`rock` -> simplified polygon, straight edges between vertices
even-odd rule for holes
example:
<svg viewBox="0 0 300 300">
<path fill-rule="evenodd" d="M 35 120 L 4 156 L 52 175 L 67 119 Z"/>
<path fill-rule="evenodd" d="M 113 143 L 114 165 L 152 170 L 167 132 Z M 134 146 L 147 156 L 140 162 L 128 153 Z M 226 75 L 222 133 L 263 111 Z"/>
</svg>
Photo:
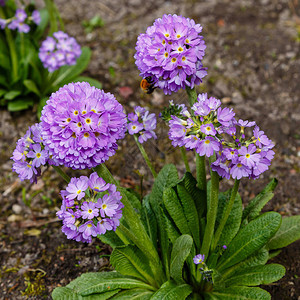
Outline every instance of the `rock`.
<svg viewBox="0 0 300 300">
<path fill-rule="evenodd" d="M 16 214 L 20 214 L 22 211 L 23 210 L 21 206 L 17 204 L 14 204 L 12 207 L 13 212 Z"/>
</svg>

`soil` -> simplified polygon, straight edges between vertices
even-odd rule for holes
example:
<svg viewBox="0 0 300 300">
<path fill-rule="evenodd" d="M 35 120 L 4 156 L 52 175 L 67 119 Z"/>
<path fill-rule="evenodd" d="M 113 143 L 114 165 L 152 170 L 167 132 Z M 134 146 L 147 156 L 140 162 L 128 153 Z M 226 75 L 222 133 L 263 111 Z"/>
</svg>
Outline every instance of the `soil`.
<svg viewBox="0 0 300 300">
<path fill-rule="evenodd" d="M 300 81 L 300 2 L 296 0 L 218 0 L 205 1 L 185 0 L 168 1 L 122 0 L 56 0 L 66 26 L 66 31 L 84 45 L 89 46 L 93 52 L 92 60 L 85 74 L 102 82 L 104 90 L 113 92 L 129 113 L 135 105 L 147 106 L 158 114 L 171 98 L 177 103 L 187 103 L 187 98 L 183 92 L 167 97 L 157 90 L 151 95 L 144 94 L 139 88 L 140 78 L 133 58 L 137 36 L 165 13 L 174 13 L 192 18 L 203 26 L 203 35 L 207 45 L 204 64 L 208 69 L 208 74 L 198 90 L 220 98 L 224 104 L 233 107 L 238 117 L 255 121 L 276 144 L 276 155 L 269 170 L 258 181 L 242 181 L 240 192 L 246 204 L 271 178 L 276 177 L 279 181 L 275 196 L 265 209 L 279 212 L 284 216 L 300 214 L 299 184 L 300 180 L 300 109 L 299 105 Z M 45 169 L 41 180 L 35 185 L 19 181 L 17 175 L 11 172 L 12 162 L 10 158 L 19 137 L 25 133 L 27 127 L 37 121 L 35 108 L 24 112 L 10 113 L 2 109 L 0 113 L 0 230 L 0 299 L 50 299 L 51 291 L 58 286 L 64 286 L 84 272 L 110 269 L 109 256 L 111 249 L 97 240 L 87 245 L 68 240 L 61 232 L 61 225 L 55 215 L 61 204 L 59 193 L 65 186 L 61 178 L 50 169 Z M 108 166 L 124 186 L 135 188 L 140 191 L 141 181 L 144 194 L 150 189 L 153 180 L 132 139 L 127 138 L 121 142 L 119 152 L 109 160 Z M 298 241 L 282 251 L 272 262 L 284 264 L 287 271 L 284 278 L 270 286 L 264 286 L 275 300 L 300 299 L 300 242 Z M 147 143 L 146 148 L 158 171 L 165 162 L 176 162 L 181 175 L 185 169 L 180 159 L 180 151 L 171 146 L 167 138 L 167 129 L 160 120 L 157 129 L 158 140 Z M 81 23 L 97 15 L 104 21 L 104 26 L 87 34 Z M 85 173 L 66 170 L 69 175 L 74 176 Z"/>
</svg>

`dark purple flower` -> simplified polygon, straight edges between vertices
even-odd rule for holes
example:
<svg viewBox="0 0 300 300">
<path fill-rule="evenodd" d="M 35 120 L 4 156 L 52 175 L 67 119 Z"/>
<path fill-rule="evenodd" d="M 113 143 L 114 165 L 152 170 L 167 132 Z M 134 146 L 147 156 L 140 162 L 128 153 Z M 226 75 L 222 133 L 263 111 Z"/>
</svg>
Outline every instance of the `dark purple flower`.
<svg viewBox="0 0 300 300">
<path fill-rule="evenodd" d="M 72 65 L 76 64 L 76 60 L 81 54 L 81 48 L 80 46 L 73 37 L 69 37 L 65 32 L 60 31 L 54 33 L 53 37 L 49 37 L 43 42 L 39 53 L 39 57 L 42 62 L 44 67 L 48 69 L 49 72 L 52 72 L 58 69 L 62 66 L 67 65 Z M 32 15 L 34 22 L 39 20 L 36 12 L 34 17 Z"/>
<path fill-rule="evenodd" d="M 113 95 L 91 86 L 85 82 L 69 83 L 61 88 L 55 93 L 52 94 L 42 112 L 41 121 L 42 133 L 43 141 L 49 153 L 59 164 L 76 169 L 92 168 L 105 161 L 111 156 L 114 155 L 117 148 L 116 142 L 124 137 L 126 128 L 126 116 L 123 112 L 123 108 Z"/>
<path fill-rule="evenodd" d="M 202 78 L 207 75 L 206 68 L 203 68 L 202 61 L 206 47 L 202 36 L 200 35 L 202 28 L 199 24 L 195 24 L 194 20 L 175 15 L 163 15 L 163 18 L 155 20 L 154 24 L 147 29 L 145 34 L 140 34 L 136 46 L 137 53 L 135 54 L 136 64 L 140 71 L 143 78 L 150 76 L 154 82 L 154 85 L 164 90 L 165 94 L 170 94 L 188 86 L 192 88 L 202 82 Z"/>
</svg>

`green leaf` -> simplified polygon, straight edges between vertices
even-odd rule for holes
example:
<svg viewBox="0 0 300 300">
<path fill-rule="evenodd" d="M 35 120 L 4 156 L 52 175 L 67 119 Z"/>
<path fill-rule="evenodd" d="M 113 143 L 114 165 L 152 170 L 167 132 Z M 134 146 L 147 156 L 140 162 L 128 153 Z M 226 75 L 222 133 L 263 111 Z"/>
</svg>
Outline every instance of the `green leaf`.
<svg viewBox="0 0 300 300">
<path fill-rule="evenodd" d="M 83 298 L 83 297 L 79 295 L 70 289 L 66 287 L 59 287 L 55 288 L 51 295 L 53 300 L 82 300 Z"/>
<path fill-rule="evenodd" d="M 218 245 L 222 246 L 223 245 L 229 245 L 232 240 L 235 236 L 239 230 L 241 222 L 242 215 L 243 209 L 242 204 L 242 200 L 238 192 L 233 205 L 233 206 L 225 225 L 223 229 L 222 233 L 218 242 Z M 228 202 L 230 198 L 232 188 L 224 193 L 219 193 L 219 200 L 217 217 L 216 222 L 216 230 L 219 225 L 223 217 L 223 213 L 225 212 Z"/>
<path fill-rule="evenodd" d="M 271 252 L 270 250 L 268 259 L 271 259 L 275 257 L 280 254 L 282 250 L 280 249 L 272 251 Z"/>
<path fill-rule="evenodd" d="M 228 286 L 255 286 L 263 284 L 269 284 L 278 280 L 282 278 L 285 274 L 285 269 L 282 265 L 278 264 L 267 264 L 269 265 L 256 266 L 245 269 L 239 273 L 235 273 L 234 276 L 225 281 L 225 285 Z"/>
<path fill-rule="evenodd" d="M 227 249 L 219 261 L 217 268 L 219 272 L 242 261 L 264 246 L 268 241 L 276 232 L 279 228 L 281 223 L 281 215 L 275 212 L 267 212 L 252 221 L 243 228 L 238 233 L 229 245 Z"/>
<path fill-rule="evenodd" d="M 71 289 L 75 292 L 82 296 L 86 296 L 92 294 L 109 292 L 114 290 L 123 289 L 140 288 L 152 290 L 156 290 L 153 287 L 139 280 L 130 277 L 126 277 L 116 272 L 104 272 L 100 273 L 85 273 L 70 283 L 67 287 Z"/>
<path fill-rule="evenodd" d="M 146 289 L 142 289 L 139 288 L 135 289 L 125 290 L 120 292 L 110 299 L 123 300 L 146 300 L 150 299 L 153 294 L 153 292 Z"/>
<path fill-rule="evenodd" d="M 156 285 L 155 279 L 149 265 L 147 257 L 143 253 L 140 249 L 135 246 L 131 245 L 127 245 L 125 246 L 117 247 L 114 249 L 110 258 L 110 261 L 112 265 L 120 274 L 125 275 L 136 277 L 154 286 Z"/>
<path fill-rule="evenodd" d="M 295 216 L 287 217 L 286 217 L 282 219 L 282 223 L 279 229 L 276 233 L 274 237 L 268 242 L 267 246 L 269 250 L 277 249 L 285 247 L 299 239 L 300 239 L 300 215 Z"/>
<path fill-rule="evenodd" d="M 27 89 L 32 92 L 36 94 L 38 96 L 40 96 L 40 92 L 37 87 L 34 81 L 30 80 L 26 79 L 28 80 L 24 80 L 23 82 Z"/>
<path fill-rule="evenodd" d="M 40 10 L 39 10 L 41 18 L 41 21 L 37 27 L 37 28 L 34 34 L 35 39 L 38 40 L 44 35 L 46 28 L 49 22 L 49 14 L 47 9 L 45 8 Z"/>
<path fill-rule="evenodd" d="M 235 275 L 237 273 L 238 273 L 247 268 L 266 264 L 269 258 L 268 250 L 264 247 L 263 247 L 246 259 L 239 263 L 225 270 L 225 272 L 222 272 L 222 280 L 224 281 L 225 279 Z"/>
<path fill-rule="evenodd" d="M 95 86 L 97 88 L 102 89 L 102 84 L 97 80 L 93 78 L 85 76 L 79 76 L 72 80 L 72 82 L 86 82 L 90 83 L 91 86 Z"/>
<path fill-rule="evenodd" d="M 18 111 L 27 109 L 32 106 L 33 106 L 34 101 L 31 99 L 17 99 L 19 100 L 15 100 L 8 103 L 8 110 L 11 111 Z"/>
<path fill-rule="evenodd" d="M 242 220 L 250 218 L 253 219 L 259 215 L 259 213 L 268 201 L 272 199 L 272 193 L 276 187 L 278 183 L 277 179 L 272 179 L 270 183 L 263 189 L 263 191 L 259 193 L 256 197 L 252 199 L 248 205 L 244 210 Z"/>
<path fill-rule="evenodd" d="M 251 287 L 235 286 L 236 287 L 231 287 L 223 290 L 221 291 L 216 291 L 211 293 L 207 293 L 205 294 L 205 298 L 206 300 L 210 299 L 219 300 L 271 300 L 271 298 L 270 294 L 266 291 L 260 288 L 255 287 Z"/>
<path fill-rule="evenodd" d="M 98 235 L 98 237 L 103 243 L 108 244 L 113 248 L 114 248 L 118 246 L 123 246 L 124 244 L 121 239 L 117 236 L 116 232 L 109 230 L 110 231 L 105 231 L 107 232 L 103 235 Z"/>
<path fill-rule="evenodd" d="M 178 228 L 182 234 L 191 234 L 190 229 L 189 229 L 187 220 L 183 211 L 183 209 L 179 200 L 173 188 L 166 188 L 163 194 L 163 201 L 166 208 L 171 217 Z"/>
<path fill-rule="evenodd" d="M 68 83 L 71 82 L 86 69 L 90 61 L 91 56 L 91 52 L 90 48 L 86 47 L 82 47 L 82 51 L 81 55 L 77 60 L 75 65 L 71 66 L 64 66 L 59 69 L 57 79 L 53 82 L 52 86 L 63 85 Z"/>
<path fill-rule="evenodd" d="M 126 195 L 128 199 L 131 203 L 134 208 L 138 211 L 138 213 L 140 212 L 142 207 L 141 204 L 140 200 L 138 199 L 134 193 L 129 190 L 123 188 L 122 191 L 123 189 L 123 191 Z"/>
<path fill-rule="evenodd" d="M 186 299 L 187 296 L 192 293 L 192 288 L 190 285 L 186 284 L 177 285 L 170 281 L 166 281 L 160 288 L 160 289 L 155 292 L 151 298 L 151 300 L 182 300 Z"/>
<path fill-rule="evenodd" d="M 179 184 L 175 187 L 177 187 L 177 192 L 183 208 L 183 211 L 187 221 L 187 224 L 194 240 L 195 244 L 198 249 L 200 249 L 200 239 L 199 222 L 199 218 L 195 204 L 193 198 L 181 184 Z"/>
<path fill-rule="evenodd" d="M 21 94 L 21 91 L 19 90 L 12 90 L 8 92 L 4 95 L 4 98 L 7 100 L 12 100 L 14 99 Z"/>
<path fill-rule="evenodd" d="M 45 98 L 40 99 L 37 110 L 37 115 L 39 120 L 40 119 L 42 110 L 43 110 L 43 108 L 46 104 L 46 103 L 49 98 L 47 97 L 43 97 Z"/>
<path fill-rule="evenodd" d="M 162 215 L 162 221 L 163 227 L 165 230 L 167 234 L 168 239 L 170 240 L 172 244 L 174 244 L 176 240 L 176 239 L 180 237 L 180 233 L 179 233 L 175 224 L 172 219 L 168 216 L 167 212 L 164 212 L 160 215 Z M 162 207 L 161 209 L 163 209 Z"/>
<path fill-rule="evenodd" d="M 185 260 L 186 260 L 190 253 L 193 244 L 193 240 L 191 236 L 187 235 L 181 235 L 175 242 L 171 253 L 170 274 L 173 279 L 178 283 L 184 283 L 183 277 L 182 276 L 182 272 Z"/>
</svg>

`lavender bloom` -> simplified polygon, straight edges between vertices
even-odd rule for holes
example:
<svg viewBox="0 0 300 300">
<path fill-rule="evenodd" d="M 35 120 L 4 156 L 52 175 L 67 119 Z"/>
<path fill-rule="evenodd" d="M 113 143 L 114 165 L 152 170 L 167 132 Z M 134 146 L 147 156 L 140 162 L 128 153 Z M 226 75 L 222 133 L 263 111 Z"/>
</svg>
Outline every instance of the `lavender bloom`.
<svg viewBox="0 0 300 300">
<path fill-rule="evenodd" d="M 135 112 L 133 113 L 129 113 L 127 118 L 128 120 L 127 128 L 128 132 L 130 135 L 139 134 L 138 140 L 141 144 L 142 143 L 151 138 L 152 138 L 156 139 L 157 137 L 154 131 L 156 128 L 156 118 L 154 113 L 149 113 L 145 108 L 138 106 L 135 107 Z"/>
<path fill-rule="evenodd" d="M 203 264 L 205 259 L 205 255 L 199 254 L 197 255 L 193 258 L 194 263 L 197 264 Z"/>
<path fill-rule="evenodd" d="M 39 11 L 35 10 L 32 12 L 32 13 L 31 17 L 33 22 L 37 25 L 39 25 L 41 20 L 41 17 Z"/>
<path fill-rule="evenodd" d="M 7 20 L 3 19 L 0 18 L 0 27 L 1 29 L 5 29 L 7 22 Z"/>
<path fill-rule="evenodd" d="M 44 67 L 48 69 L 49 72 L 52 72 L 58 69 L 62 66 L 67 65 L 72 65 L 76 64 L 76 60 L 81 54 L 81 49 L 79 45 L 73 37 L 69 37 L 65 32 L 60 31 L 53 34 L 53 37 L 49 37 L 43 42 L 39 53 L 39 57 L 42 62 Z M 32 17 L 34 22 L 39 20 L 36 12 Z"/>
<path fill-rule="evenodd" d="M 93 237 L 103 234 L 107 231 L 114 230 L 119 226 L 122 215 L 122 209 L 124 206 L 121 202 L 122 198 L 115 185 L 107 183 L 94 172 L 89 177 L 83 176 L 79 178 L 72 178 L 66 189 L 61 191 L 61 193 L 63 200 L 61 208 L 57 213 L 58 218 L 63 221 L 62 232 L 66 234 L 68 239 L 72 239 L 81 242 L 91 242 Z"/>
<path fill-rule="evenodd" d="M 37 178 L 41 175 L 41 166 L 49 163 L 49 155 L 48 151 L 44 149 L 44 146 L 39 137 L 41 131 L 40 124 L 35 124 L 29 128 L 23 137 L 18 140 L 16 147 L 11 158 L 14 162 L 12 170 L 17 173 L 22 181 L 26 179 L 32 183 L 37 182 Z"/>
<path fill-rule="evenodd" d="M 85 82 L 69 83 L 61 88 L 55 93 L 52 94 L 42 112 L 41 121 L 42 135 L 45 146 L 54 159 L 60 164 L 75 169 L 81 169 L 92 168 L 105 161 L 114 154 L 118 147 L 116 142 L 124 137 L 126 128 L 126 116 L 123 112 L 123 108 L 113 95 L 91 86 Z"/>
<path fill-rule="evenodd" d="M 0 6 L 3 6 L 1 7 L 5 6 L 5 4 L 6 0 L 0 0 Z"/>
<path fill-rule="evenodd" d="M 147 29 L 145 34 L 140 34 L 137 41 L 136 48 L 137 52 L 135 53 L 136 64 L 141 73 L 139 74 L 144 78 L 150 76 L 154 82 L 154 86 L 163 89 L 165 94 L 170 94 L 186 87 L 192 88 L 202 82 L 202 78 L 207 75 L 206 68 L 203 68 L 202 61 L 206 47 L 203 38 L 200 34 L 202 30 L 201 25 L 196 24 L 194 20 L 175 15 L 163 15 L 163 17 L 155 20 L 154 24 Z"/>
</svg>

